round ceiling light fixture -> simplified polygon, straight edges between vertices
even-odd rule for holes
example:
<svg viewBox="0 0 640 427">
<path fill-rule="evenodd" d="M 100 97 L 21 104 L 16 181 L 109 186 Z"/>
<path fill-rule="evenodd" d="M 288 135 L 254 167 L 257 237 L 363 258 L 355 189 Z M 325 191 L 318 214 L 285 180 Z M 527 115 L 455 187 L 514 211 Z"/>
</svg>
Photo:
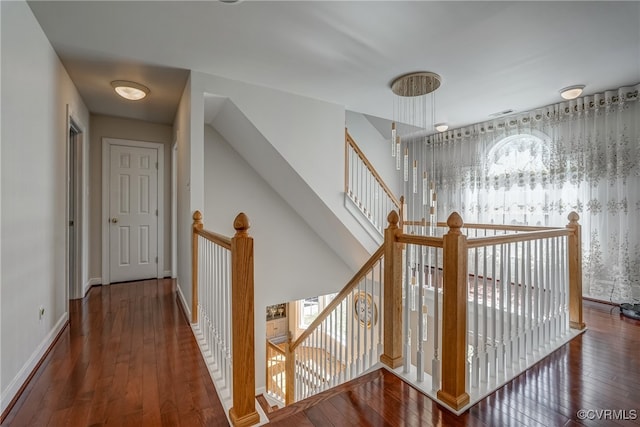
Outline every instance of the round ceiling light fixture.
<svg viewBox="0 0 640 427">
<path fill-rule="evenodd" d="M 136 101 L 145 98 L 149 94 L 150 90 L 145 86 L 135 82 L 122 80 L 111 81 L 111 85 L 118 94 L 122 97 L 126 99 Z"/>
<path fill-rule="evenodd" d="M 581 95 L 585 86 L 583 85 L 576 85 L 568 87 L 567 87 L 560 90 L 560 93 L 561 97 L 567 100 L 575 99 Z"/>
<path fill-rule="evenodd" d="M 435 129 L 439 132 L 445 132 L 449 127 L 447 124 L 443 123 L 437 123 L 439 124 L 435 124 Z"/>
<path fill-rule="evenodd" d="M 438 74 L 431 72 L 415 72 L 403 75 L 395 79 L 391 84 L 391 89 L 394 94 L 404 97 L 417 97 L 428 94 L 438 89 L 441 83 L 441 79 Z"/>
</svg>

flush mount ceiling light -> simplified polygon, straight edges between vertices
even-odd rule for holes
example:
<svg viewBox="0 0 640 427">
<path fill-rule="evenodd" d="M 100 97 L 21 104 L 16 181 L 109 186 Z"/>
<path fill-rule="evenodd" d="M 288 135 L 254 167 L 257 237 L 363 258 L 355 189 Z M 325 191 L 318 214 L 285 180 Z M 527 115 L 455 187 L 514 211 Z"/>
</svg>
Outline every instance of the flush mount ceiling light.
<svg viewBox="0 0 640 427">
<path fill-rule="evenodd" d="M 150 91 L 147 87 L 138 83 L 129 81 L 119 80 L 110 82 L 115 91 L 122 97 L 129 100 L 138 100 L 142 99 L 146 97 Z"/>
<path fill-rule="evenodd" d="M 448 130 L 449 126 L 447 124 L 443 123 L 437 123 L 439 124 L 435 124 L 435 129 L 439 132 L 443 132 L 447 130 Z"/>
<path fill-rule="evenodd" d="M 582 93 L 585 86 L 583 85 L 575 85 L 573 86 L 567 87 L 561 90 L 560 93 L 561 97 L 568 100 L 574 99 L 580 96 Z"/>
</svg>

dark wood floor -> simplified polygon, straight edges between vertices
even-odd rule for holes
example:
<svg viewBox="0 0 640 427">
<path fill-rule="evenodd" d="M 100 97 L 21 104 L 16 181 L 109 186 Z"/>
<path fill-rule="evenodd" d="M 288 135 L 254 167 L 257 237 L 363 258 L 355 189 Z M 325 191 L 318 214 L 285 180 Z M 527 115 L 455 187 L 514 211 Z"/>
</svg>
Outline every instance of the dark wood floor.
<svg viewBox="0 0 640 427">
<path fill-rule="evenodd" d="M 64 332 L 3 424 L 14 426 L 208 426 L 227 425 L 226 418 L 187 322 L 178 306 L 173 281 L 152 281 L 93 288 L 84 300 L 71 303 L 71 324 Z M 585 301 L 585 321 L 590 329 L 459 417 L 452 414 L 385 370 L 377 371 L 309 399 L 269 414 L 275 426 L 616 426 L 639 426 L 640 419 L 640 322 L 620 317 L 616 308 L 602 304 Z M 579 420 L 580 410 L 588 411 L 586 415 L 592 419 Z"/>
<path fill-rule="evenodd" d="M 529 370 L 473 407 L 461 416 L 455 416 L 386 370 L 379 370 L 334 389 L 269 414 L 273 426 L 538 426 L 640 426 L 640 322 L 620 317 L 619 310 L 607 305 L 585 301 L 585 319 L 590 329 Z"/>
<path fill-rule="evenodd" d="M 209 426 L 229 425 L 187 321 L 176 300 L 175 286 L 172 280 L 151 280 L 92 288 L 86 298 L 70 302 L 70 323 L 2 425 L 35 427 L 44 426 Z"/>
</svg>

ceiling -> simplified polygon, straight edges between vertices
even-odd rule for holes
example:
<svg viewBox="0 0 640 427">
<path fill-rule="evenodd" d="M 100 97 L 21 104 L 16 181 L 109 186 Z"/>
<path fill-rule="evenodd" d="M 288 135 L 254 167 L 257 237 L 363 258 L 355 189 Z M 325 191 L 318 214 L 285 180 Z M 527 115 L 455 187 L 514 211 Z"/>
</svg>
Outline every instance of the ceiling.
<svg viewBox="0 0 640 427">
<path fill-rule="evenodd" d="M 586 84 L 585 95 L 640 83 L 640 2 L 587 1 L 549 2 L 325 1 L 243 1 L 233 4 L 212 1 L 29 1 L 30 6 L 91 112 L 171 124 L 190 69 L 341 104 L 347 109 L 390 120 L 393 100 L 390 84 L 395 77 L 411 71 L 432 71 L 442 76 L 442 85 L 436 92 L 436 121 L 455 127 L 487 120 L 491 114 L 505 110 L 524 111 L 561 101 L 558 90 L 574 84 Z M 149 98 L 136 102 L 119 99 L 110 87 L 111 80 L 134 80 L 152 89 Z"/>
</svg>

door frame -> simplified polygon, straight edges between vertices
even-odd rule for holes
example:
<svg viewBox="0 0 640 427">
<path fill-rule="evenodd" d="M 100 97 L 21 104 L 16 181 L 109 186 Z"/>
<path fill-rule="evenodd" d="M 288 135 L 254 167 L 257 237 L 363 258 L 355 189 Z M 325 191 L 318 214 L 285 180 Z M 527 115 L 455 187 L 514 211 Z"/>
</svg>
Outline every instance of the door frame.
<svg viewBox="0 0 640 427">
<path fill-rule="evenodd" d="M 88 246 L 85 238 L 87 234 L 86 221 L 88 209 L 85 193 L 88 184 L 87 175 L 87 150 L 86 128 L 69 104 L 66 104 L 66 125 L 65 152 L 66 174 L 65 240 L 65 299 L 68 311 L 68 299 L 78 299 L 84 297 L 86 289 L 85 278 L 88 272 L 87 264 L 88 256 L 86 252 Z M 75 203 L 74 222 L 74 241 L 70 242 L 69 224 L 71 213 L 69 209 L 70 201 L 69 187 L 68 182 L 74 169 L 76 182 L 74 192 Z M 77 131 L 75 157 L 75 164 L 70 163 L 71 147 L 70 132 L 72 128 Z M 74 283 L 70 283 L 71 275 L 70 268 L 70 252 L 72 243 L 75 245 L 75 254 Z"/>
<path fill-rule="evenodd" d="M 175 279 L 177 278 L 178 269 L 177 254 L 178 231 L 177 214 L 177 192 L 178 170 L 178 143 L 176 139 L 172 145 L 171 154 L 171 258 L 171 277 Z"/>
<path fill-rule="evenodd" d="M 103 137 L 102 140 L 102 212 L 101 216 L 102 224 L 102 284 L 106 285 L 110 284 L 110 230 L 109 222 L 110 214 L 109 210 L 110 200 L 110 154 L 112 145 L 126 146 L 130 147 L 156 149 L 158 154 L 157 197 L 158 209 L 157 232 L 157 251 L 158 261 L 156 271 L 156 277 L 159 279 L 164 277 L 164 220 L 165 216 L 164 207 L 164 154 L 165 144 L 153 142 Z"/>
</svg>

